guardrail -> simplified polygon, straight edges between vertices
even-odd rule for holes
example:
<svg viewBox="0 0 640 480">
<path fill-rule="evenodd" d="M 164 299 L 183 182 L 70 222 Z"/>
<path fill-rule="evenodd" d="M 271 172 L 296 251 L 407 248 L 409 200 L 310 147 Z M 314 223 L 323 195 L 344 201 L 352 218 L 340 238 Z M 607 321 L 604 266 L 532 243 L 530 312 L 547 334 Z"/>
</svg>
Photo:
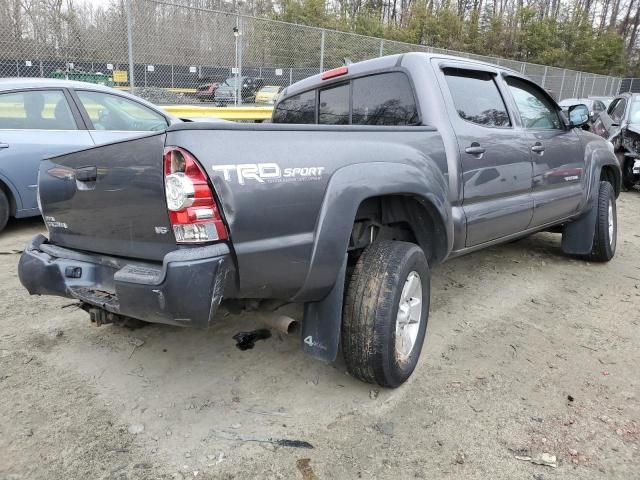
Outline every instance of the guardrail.
<svg viewBox="0 0 640 480">
<path fill-rule="evenodd" d="M 226 120 L 239 121 L 262 121 L 271 119 L 273 107 L 214 107 L 181 105 L 167 105 L 159 107 L 167 112 L 177 117 L 184 118 L 202 118 L 213 117 Z"/>
</svg>

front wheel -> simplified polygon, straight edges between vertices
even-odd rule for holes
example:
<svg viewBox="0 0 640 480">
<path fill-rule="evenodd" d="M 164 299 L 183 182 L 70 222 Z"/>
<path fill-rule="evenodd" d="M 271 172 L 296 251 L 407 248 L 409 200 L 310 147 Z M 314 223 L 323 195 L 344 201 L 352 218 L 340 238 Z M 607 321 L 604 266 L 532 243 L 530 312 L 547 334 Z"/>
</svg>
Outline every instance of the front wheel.
<svg viewBox="0 0 640 480">
<path fill-rule="evenodd" d="M 617 216 L 615 192 L 611 183 L 601 180 L 599 189 L 596 208 L 597 212 L 592 251 L 589 257 L 590 260 L 598 262 L 607 262 L 612 259 L 615 254 L 617 242 Z"/>
<path fill-rule="evenodd" d="M 369 383 L 376 383 L 384 387 L 397 387 L 408 379 L 417 365 L 426 331 L 430 298 L 430 275 L 428 263 L 421 248 L 415 244 L 397 241 L 378 241 L 366 248 L 358 260 L 348 284 L 343 313 L 342 338 L 342 348 L 348 371 L 353 376 Z"/>
</svg>

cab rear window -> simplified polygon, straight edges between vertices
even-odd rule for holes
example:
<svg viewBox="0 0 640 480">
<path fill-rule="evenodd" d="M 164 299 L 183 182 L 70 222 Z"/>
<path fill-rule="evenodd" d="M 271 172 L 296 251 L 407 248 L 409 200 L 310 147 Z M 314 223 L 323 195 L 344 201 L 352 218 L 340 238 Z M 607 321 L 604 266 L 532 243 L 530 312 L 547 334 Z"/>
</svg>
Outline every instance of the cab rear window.
<svg viewBox="0 0 640 480">
<path fill-rule="evenodd" d="M 380 125 L 397 126 L 418 124 L 419 120 L 418 111 L 411 85 L 407 76 L 402 72 L 389 72 L 354 79 L 349 82 L 327 88 L 319 89 L 317 98 L 314 90 L 287 98 L 278 104 L 274 112 L 272 122 L 277 123 L 310 123 L 329 124 Z"/>
</svg>

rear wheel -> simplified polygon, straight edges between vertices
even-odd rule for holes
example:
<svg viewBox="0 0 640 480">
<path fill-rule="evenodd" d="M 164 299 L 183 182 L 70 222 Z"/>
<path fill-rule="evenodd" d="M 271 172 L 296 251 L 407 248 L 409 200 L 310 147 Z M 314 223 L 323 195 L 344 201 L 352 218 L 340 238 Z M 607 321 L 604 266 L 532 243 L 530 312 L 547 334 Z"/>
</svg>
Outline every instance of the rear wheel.
<svg viewBox="0 0 640 480">
<path fill-rule="evenodd" d="M 10 204 L 7 196 L 1 188 L 0 191 L 0 232 L 5 228 L 9 218 L 10 214 Z"/>
<path fill-rule="evenodd" d="M 607 262 L 612 259 L 615 254 L 617 242 L 617 217 L 615 193 L 613 187 L 609 182 L 601 181 L 598 194 L 597 205 L 597 214 L 592 251 L 588 258 L 593 261 L 602 262 Z"/>
<path fill-rule="evenodd" d="M 397 241 L 378 241 L 366 248 L 358 260 L 349 281 L 343 314 L 342 347 L 347 369 L 351 375 L 369 383 L 376 383 L 384 387 L 397 387 L 408 379 L 416 367 L 421 351 L 427 327 L 430 293 L 430 274 L 428 264 L 421 248 L 415 244 Z"/>
</svg>

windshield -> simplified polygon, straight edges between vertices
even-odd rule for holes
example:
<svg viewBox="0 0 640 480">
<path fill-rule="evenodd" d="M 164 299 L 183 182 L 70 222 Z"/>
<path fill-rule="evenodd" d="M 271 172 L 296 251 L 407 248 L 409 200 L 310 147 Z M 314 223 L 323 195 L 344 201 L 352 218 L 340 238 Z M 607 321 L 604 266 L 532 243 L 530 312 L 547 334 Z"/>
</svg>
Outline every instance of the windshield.
<svg viewBox="0 0 640 480">
<path fill-rule="evenodd" d="M 262 88 L 261 91 L 265 93 L 278 93 L 278 92 L 280 88 L 279 86 L 266 86 Z"/>
</svg>

